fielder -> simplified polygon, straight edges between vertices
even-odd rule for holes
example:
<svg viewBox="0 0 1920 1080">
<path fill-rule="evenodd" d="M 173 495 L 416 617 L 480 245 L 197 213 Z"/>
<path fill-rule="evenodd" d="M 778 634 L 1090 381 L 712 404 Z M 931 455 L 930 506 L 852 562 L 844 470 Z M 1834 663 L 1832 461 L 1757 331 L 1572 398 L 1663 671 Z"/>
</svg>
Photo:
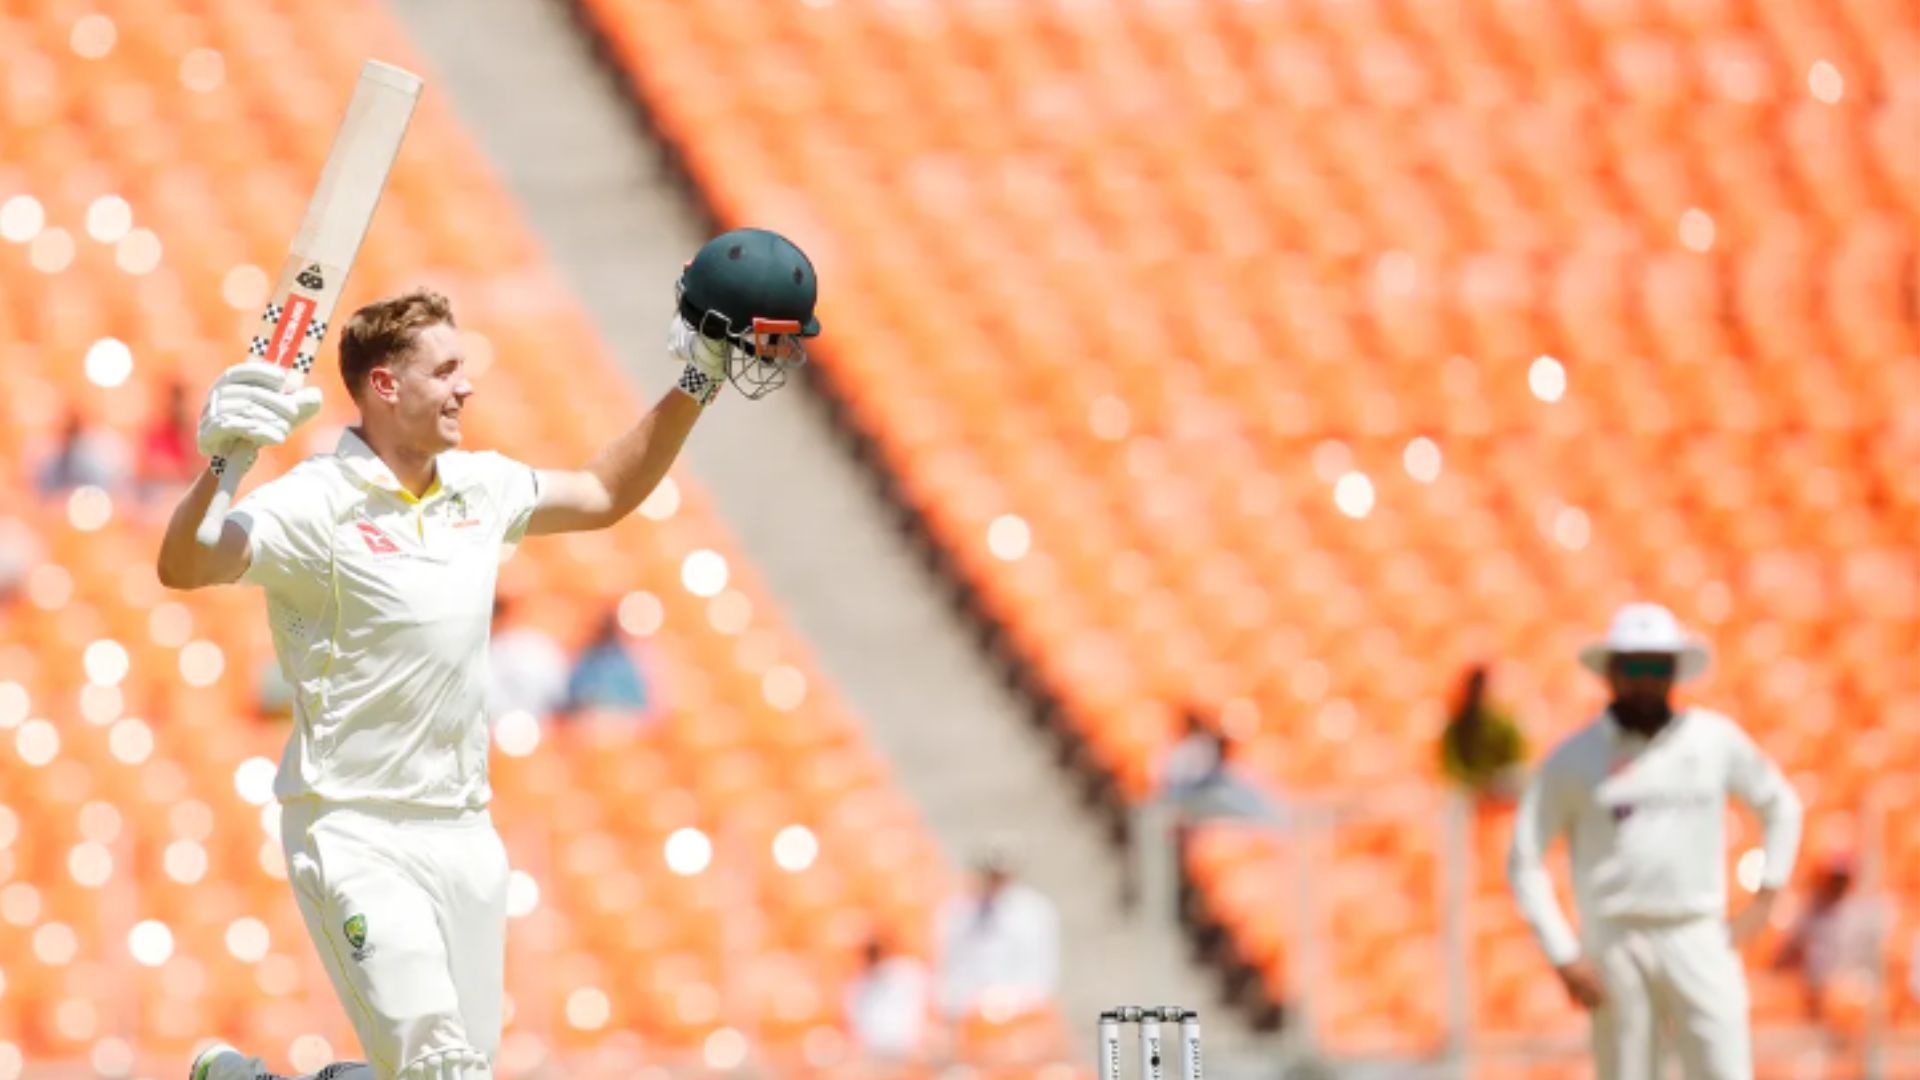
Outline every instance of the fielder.
<svg viewBox="0 0 1920 1080">
<path fill-rule="evenodd" d="M 582 470 L 537 470 L 497 453 L 460 451 L 462 417 L 473 396 L 448 300 L 423 290 L 369 304 L 353 316 L 339 337 L 340 371 L 360 416 L 333 453 L 313 456 L 235 505 L 216 547 L 198 545 L 194 535 L 217 481 L 204 471 L 171 518 L 157 564 L 163 584 L 183 590 L 243 580 L 264 588 L 276 655 L 295 696 L 295 721 L 276 780 L 288 874 L 307 928 L 368 1060 L 327 1066 L 316 1080 L 488 1080 L 501 1034 L 508 858 L 490 819 L 485 695 L 490 617 L 501 547 L 524 536 L 604 528 L 629 514 L 665 476 L 699 416 L 727 381 L 752 399 L 776 389 L 805 358 L 803 339 L 818 334 L 814 268 L 798 248 L 774 233 L 739 229 L 709 242 L 683 271 L 668 352 L 685 365 L 675 388 Z M 199 446 L 208 453 L 238 438 L 259 446 L 278 445 L 319 410 L 318 388 L 283 394 L 280 369 L 252 362 L 230 369 L 214 383 L 200 421 Z M 190 1080 L 279 1080 L 256 1059 L 216 1044 L 195 1057 Z"/>
<path fill-rule="evenodd" d="M 1750 1080 L 1753 1074 L 1745 977 L 1736 947 L 1765 926 L 1775 897 L 1791 875 L 1800 836 L 1801 804 L 1779 770 L 1732 720 L 1701 708 L 1673 708 L 1670 699 L 1675 680 L 1695 677 L 1708 666 L 1707 648 L 1683 634 L 1673 615 L 1660 605 L 1637 603 L 1619 609 L 1604 640 L 1581 651 L 1581 663 L 1607 679 L 1613 698 L 1604 714 L 1556 748 L 1526 788 L 1518 811 L 1507 873 L 1520 907 L 1573 1000 L 1590 1012 L 1594 1061 L 1599 1080 L 1651 1080 L 1660 1075 L 1660 1047 L 1677 1046 L 1685 1075 L 1700 1080 Z M 1759 892 L 1729 923 L 1725 919 L 1725 801 L 1729 793 L 1747 804 L 1763 820 L 1765 865 Z M 1570 930 L 1541 861 L 1544 850 L 1563 832 L 1569 837 L 1580 936 Z"/>
</svg>

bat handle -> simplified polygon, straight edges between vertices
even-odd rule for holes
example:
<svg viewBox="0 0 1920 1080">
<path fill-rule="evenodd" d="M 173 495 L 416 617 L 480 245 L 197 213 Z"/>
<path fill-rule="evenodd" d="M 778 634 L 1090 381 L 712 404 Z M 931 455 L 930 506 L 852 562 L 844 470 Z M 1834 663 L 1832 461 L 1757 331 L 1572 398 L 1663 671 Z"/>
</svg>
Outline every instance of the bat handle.
<svg viewBox="0 0 1920 1080">
<path fill-rule="evenodd" d="M 217 545 L 221 537 L 226 516 L 242 478 L 254 463 L 257 453 L 253 447 L 240 444 L 229 448 L 228 452 L 212 459 L 211 466 L 218 478 L 218 483 L 196 533 L 196 539 L 202 546 L 211 547 Z"/>
</svg>

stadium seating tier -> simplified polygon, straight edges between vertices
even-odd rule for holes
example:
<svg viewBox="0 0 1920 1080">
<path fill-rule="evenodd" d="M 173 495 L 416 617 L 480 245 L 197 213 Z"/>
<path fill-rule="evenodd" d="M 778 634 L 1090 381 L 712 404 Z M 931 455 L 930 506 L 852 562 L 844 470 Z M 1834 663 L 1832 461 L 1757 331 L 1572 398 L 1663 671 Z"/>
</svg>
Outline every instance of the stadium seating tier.
<svg viewBox="0 0 1920 1080">
<path fill-rule="evenodd" d="M 1892 776 L 1920 766 L 1920 585 L 1909 555 L 1916 501 L 1920 201 L 1920 10 L 1877 0 L 1578 0 L 1446 8 L 1386 0 L 1260 4 L 895 4 L 856 0 L 763 7 L 587 0 L 584 8 L 719 219 L 778 223 L 817 253 L 823 281 L 823 380 L 953 568 L 1099 766 L 1138 799 L 1190 703 L 1233 716 L 1236 761 L 1289 794 L 1332 797 L 1435 776 L 1432 744 L 1460 667 L 1487 658 L 1537 751 L 1591 715 L 1600 697 L 1572 655 L 1618 601 L 1661 598 L 1718 647 L 1715 673 L 1689 695 L 1736 715 L 1789 768 L 1820 822 L 1854 819 Z M 1436 1009 L 1355 989 L 1374 966 L 1431 975 L 1431 928 L 1399 903 L 1343 920 L 1321 1034 L 1336 1050 L 1426 1052 L 1443 1031 Z M 1497 881 L 1506 825 L 1490 818 L 1476 863 L 1473 1021 L 1488 1044 L 1575 1027 Z M 1278 1001 L 1300 991 L 1295 948 L 1258 902 L 1284 875 L 1271 855 L 1191 847 L 1201 900 Z M 1329 894 L 1424 879 L 1432 854 L 1393 849 L 1335 862 Z M 687 95 L 688 80 L 772 41 L 781 59 Z M 1789 1019 L 1797 1003 L 1763 978 L 1755 1000 L 1769 1022 Z"/>
</svg>

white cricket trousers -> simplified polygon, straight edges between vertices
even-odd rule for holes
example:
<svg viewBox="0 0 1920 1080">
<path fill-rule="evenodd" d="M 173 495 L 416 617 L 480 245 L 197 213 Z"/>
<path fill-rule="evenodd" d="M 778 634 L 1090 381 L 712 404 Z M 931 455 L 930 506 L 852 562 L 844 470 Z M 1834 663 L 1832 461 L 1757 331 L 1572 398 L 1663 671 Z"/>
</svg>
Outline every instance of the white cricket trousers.
<svg viewBox="0 0 1920 1080">
<path fill-rule="evenodd" d="M 1728 927 L 1720 917 L 1705 916 L 1676 919 L 1601 919 L 1587 944 L 1604 984 L 1606 1002 L 1591 1015 L 1593 1054 L 1598 1080 L 1658 1080 L 1662 1075 L 1661 1048 L 1670 1046 L 1678 1050 L 1684 1076 L 1692 1080 L 1751 1080 L 1753 1072 L 1747 984 L 1740 957 L 1731 944 Z"/>
<path fill-rule="evenodd" d="M 488 1080 L 501 1035 L 508 861 L 487 810 L 451 811 L 296 800 L 282 807 L 282 836 L 289 876 L 310 935 L 378 1080 Z"/>
</svg>

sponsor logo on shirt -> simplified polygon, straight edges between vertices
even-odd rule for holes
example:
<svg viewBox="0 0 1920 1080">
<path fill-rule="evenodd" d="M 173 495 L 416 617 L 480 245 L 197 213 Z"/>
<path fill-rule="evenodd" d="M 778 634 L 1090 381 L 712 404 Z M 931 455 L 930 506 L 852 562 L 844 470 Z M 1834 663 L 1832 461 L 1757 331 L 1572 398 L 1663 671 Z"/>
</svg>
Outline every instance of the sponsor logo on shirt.
<svg viewBox="0 0 1920 1080">
<path fill-rule="evenodd" d="M 398 546 L 392 539 L 370 522 L 362 520 L 356 522 L 356 526 L 371 553 L 378 555 L 395 554 L 399 552 Z"/>
<path fill-rule="evenodd" d="M 1695 791 L 1648 794 L 1635 799 L 1611 804 L 1608 811 L 1616 825 L 1637 813 L 1681 813 L 1691 811 L 1713 811 L 1719 808 L 1720 799 L 1714 793 Z"/>
</svg>

